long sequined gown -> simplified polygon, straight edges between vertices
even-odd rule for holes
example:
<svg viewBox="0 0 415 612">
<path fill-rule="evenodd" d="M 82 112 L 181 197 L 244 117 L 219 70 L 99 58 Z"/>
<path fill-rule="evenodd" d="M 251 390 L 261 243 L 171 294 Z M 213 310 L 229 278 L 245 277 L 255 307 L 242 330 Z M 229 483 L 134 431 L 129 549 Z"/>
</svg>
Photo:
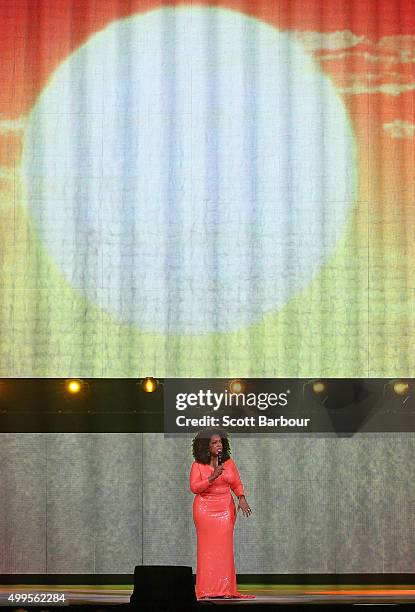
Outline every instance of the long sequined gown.
<svg viewBox="0 0 415 612">
<path fill-rule="evenodd" d="M 206 597 L 243 597 L 237 592 L 233 548 L 233 535 L 236 516 L 236 509 L 230 489 L 238 496 L 245 494 L 237 468 L 231 458 L 224 462 L 224 469 L 221 475 L 210 484 L 208 478 L 214 471 L 211 466 L 196 462 L 192 464 L 190 475 L 190 487 L 195 496 L 193 506 L 193 517 L 197 533 L 197 561 L 196 594 L 198 599 Z"/>
</svg>

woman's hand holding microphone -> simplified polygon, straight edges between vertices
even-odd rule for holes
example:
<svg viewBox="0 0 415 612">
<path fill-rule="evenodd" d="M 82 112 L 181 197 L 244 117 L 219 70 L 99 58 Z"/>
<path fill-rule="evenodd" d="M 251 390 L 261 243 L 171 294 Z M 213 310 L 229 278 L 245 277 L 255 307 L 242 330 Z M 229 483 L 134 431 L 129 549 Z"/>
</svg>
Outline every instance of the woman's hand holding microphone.
<svg viewBox="0 0 415 612">
<path fill-rule="evenodd" d="M 208 477 L 209 482 L 211 483 L 222 474 L 224 469 L 223 465 L 217 465 L 214 469 L 213 473 Z"/>
</svg>

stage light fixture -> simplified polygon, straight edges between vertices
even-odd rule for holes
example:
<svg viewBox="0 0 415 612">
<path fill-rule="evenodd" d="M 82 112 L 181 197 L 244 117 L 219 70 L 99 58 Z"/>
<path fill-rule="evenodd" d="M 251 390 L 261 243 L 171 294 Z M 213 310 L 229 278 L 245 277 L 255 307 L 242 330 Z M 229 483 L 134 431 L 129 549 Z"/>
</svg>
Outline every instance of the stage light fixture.
<svg viewBox="0 0 415 612">
<path fill-rule="evenodd" d="M 404 397 L 409 395 L 409 384 L 407 381 L 403 380 L 395 380 L 393 383 L 393 390 L 395 394 L 401 397 Z"/>
<path fill-rule="evenodd" d="M 65 388 L 68 393 L 72 395 L 76 395 L 80 393 L 82 391 L 83 385 L 84 384 L 82 380 L 78 379 L 68 379 L 65 383 Z"/>
<path fill-rule="evenodd" d="M 151 377 L 145 377 L 141 382 L 141 386 L 144 392 L 148 393 L 152 393 L 156 391 L 158 386 L 158 382 L 155 378 Z"/>
<path fill-rule="evenodd" d="M 230 392 L 236 394 L 240 394 L 245 392 L 246 385 L 244 381 L 240 379 L 234 379 L 229 382 L 228 388 Z"/>
<path fill-rule="evenodd" d="M 316 378 L 318 379 L 310 379 L 304 382 L 302 392 L 302 400 L 304 405 L 307 405 L 308 410 L 320 409 L 322 406 L 325 407 L 328 400 L 328 390 L 329 386 L 326 380 Z"/>
<path fill-rule="evenodd" d="M 411 393 L 411 382 L 405 379 L 398 378 L 396 379 L 391 379 L 384 383 L 383 392 L 383 396 L 387 404 L 385 405 L 392 409 L 396 408 L 413 409 Z"/>
<path fill-rule="evenodd" d="M 321 380 L 314 380 L 312 384 L 312 390 L 315 395 L 320 396 L 324 394 L 327 394 L 328 390 L 328 385 L 325 381 Z"/>
</svg>

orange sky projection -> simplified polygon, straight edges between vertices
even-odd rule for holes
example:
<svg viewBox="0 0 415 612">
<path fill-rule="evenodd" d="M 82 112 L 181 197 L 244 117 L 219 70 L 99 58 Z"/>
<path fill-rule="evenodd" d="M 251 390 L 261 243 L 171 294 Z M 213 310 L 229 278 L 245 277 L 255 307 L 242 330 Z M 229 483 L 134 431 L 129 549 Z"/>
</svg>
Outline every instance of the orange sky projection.
<svg viewBox="0 0 415 612">
<path fill-rule="evenodd" d="M 365 168 L 368 164 L 363 161 L 361 179 L 370 183 L 372 190 L 401 191 L 400 206 L 407 208 L 414 196 L 408 159 L 413 161 L 415 77 L 415 13 L 412 0 L 273 0 L 258 2 L 234 0 L 215 5 L 236 9 L 261 18 L 281 29 L 294 29 L 310 53 L 319 61 L 324 71 L 331 76 L 347 105 L 360 143 L 361 160 L 368 154 L 378 157 L 377 153 L 388 150 L 392 156 L 391 162 L 370 164 L 372 174 L 375 166 L 382 165 L 382 177 L 365 176 Z M 0 33 L 1 81 L 6 85 L 0 88 L 0 178 L 7 178 L 7 170 L 19 163 L 22 130 L 25 117 L 51 74 L 66 57 L 90 36 L 112 21 L 134 13 L 175 3 L 132 0 L 9 0 L 0 4 Z M 402 179 L 408 183 L 402 192 Z"/>
<path fill-rule="evenodd" d="M 415 26 L 415 13 L 412 0 L 277 0 L 257 2 L 233 0 L 232 2 L 197 3 L 233 8 L 260 18 L 282 29 L 330 34 L 327 38 L 322 37 L 320 48 L 318 38 L 306 37 L 308 47 L 320 58 L 324 67 L 330 74 L 347 73 L 355 77 L 367 72 L 372 80 L 371 87 L 391 82 L 402 86 L 413 77 L 413 65 Z M 0 88 L 0 113 L 2 117 L 15 117 L 27 112 L 50 74 L 65 57 L 92 34 L 113 20 L 138 12 L 175 3 L 137 0 L 4 0 L 0 5 L 0 49 L 2 78 L 12 86 Z M 358 86 L 352 79 L 345 85 L 346 91 L 355 84 L 355 94 Z M 385 68 L 383 79 L 379 73 L 379 67 Z"/>
<path fill-rule="evenodd" d="M 211 5 L 238 10 L 261 19 L 282 30 L 292 30 L 332 80 L 347 106 L 359 148 L 359 187 L 356 223 L 368 241 L 368 282 L 370 291 L 369 326 L 369 350 L 374 354 L 395 342 L 384 364 L 381 358 L 373 373 L 385 376 L 397 359 L 403 339 L 409 347 L 415 334 L 415 320 L 411 315 L 415 298 L 415 213 L 415 13 L 413 0 L 233 0 L 226 2 L 179 2 L 180 5 Z M 0 194 L 11 206 L 15 181 L 18 172 L 25 121 L 36 99 L 52 73 L 69 54 L 92 35 L 116 19 L 175 3 L 150 0 L 3 0 L 0 4 L 0 71 L 2 85 L 0 89 Z M 6 206 L 2 212 L 7 226 L 12 220 Z M 413 364 L 406 361 L 409 373 L 415 372 Z"/>
<path fill-rule="evenodd" d="M 415 56 L 415 13 L 412 0 L 277 0 L 257 2 L 235 0 L 215 5 L 236 9 L 261 18 L 281 29 L 295 30 L 307 49 L 318 59 L 324 71 L 332 77 L 348 106 L 356 128 L 367 130 L 368 116 L 383 127 L 383 134 L 393 147 L 393 140 L 410 138 L 414 136 Z M 36 98 L 52 72 L 68 55 L 92 34 L 114 20 L 138 12 L 173 3 L 136 0 L 5 0 L 0 5 L 0 34 L 1 80 L 6 85 L 0 88 L 0 166 L 3 170 L 14 165 L 19 156 L 23 118 L 30 110 Z"/>
</svg>

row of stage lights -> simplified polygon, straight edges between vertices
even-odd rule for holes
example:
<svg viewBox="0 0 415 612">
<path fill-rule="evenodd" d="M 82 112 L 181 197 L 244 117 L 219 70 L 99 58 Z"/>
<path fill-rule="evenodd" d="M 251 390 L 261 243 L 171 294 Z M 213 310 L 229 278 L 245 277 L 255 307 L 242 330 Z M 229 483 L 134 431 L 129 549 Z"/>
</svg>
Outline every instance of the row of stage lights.
<svg viewBox="0 0 415 612">
<path fill-rule="evenodd" d="M 410 394 L 410 385 L 408 381 L 403 379 L 393 379 L 385 383 L 384 388 L 384 395 L 387 390 L 395 395 L 405 401 L 409 398 Z M 329 383 L 324 380 L 314 380 L 309 383 L 311 387 L 312 393 L 317 397 L 328 396 L 329 392 Z"/>
<path fill-rule="evenodd" d="M 65 381 L 65 387 L 67 392 L 72 395 L 76 395 L 82 392 L 86 384 L 82 379 L 69 379 Z M 156 391 L 160 384 L 158 380 L 152 377 L 146 377 L 138 383 L 144 392 L 148 393 L 152 393 Z M 241 394 L 245 393 L 246 389 L 246 383 L 241 379 L 233 379 L 228 383 L 227 388 L 230 393 Z"/>
<path fill-rule="evenodd" d="M 388 388 L 393 391 L 394 394 L 400 397 L 408 397 L 410 393 L 410 386 L 408 381 L 401 379 L 394 379 L 385 383 L 385 389 Z M 327 395 L 329 392 L 329 385 L 327 381 L 323 380 L 315 380 L 310 381 L 312 393 L 317 396 Z"/>
<path fill-rule="evenodd" d="M 401 379 L 394 379 L 386 383 L 394 393 L 400 397 L 408 397 L 410 392 L 410 386 L 407 380 Z M 326 380 L 318 379 L 314 379 L 308 383 L 313 393 L 316 397 L 328 395 L 329 391 L 329 384 Z M 81 393 L 87 384 L 81 379 L 69 379 L 65 381 L 65 390 L 71 395 L 77 395 Z M 138 384 L 145 393 L 153 393 L 158 389 L 160 382 L 156 379 L 152 377 L 145 377 Z M 247 383 L 242 379 L 233 379 L 228 382 L 227 388 L 230 393 L 241 394 L 245 393 L 247 388 Z"/>
<path fill-rule="evenodd" d="M 77 379 L 69 379 L 65 381 L 65 388 L 68 394 L 73 395 L 78 395 L 84 390 L 86 383 L 81 379 L 75 378 Z M 142 390 L 146 393 L 152 393 L 156 391 L 160 384 L 158 380 L 152 377 L 146 377 L 138 383 Z M 245 382 L 239 379 L 234 379 L 229 382 L 228 388 L 231 393 L 244 393 L 246 387 Z"/>
<path fill-rule="evenodd" d="M 87 385 L 82 379 L 76 379 L 69 379 L 65 381 L 65 388 L 68 394 L 73 395 L 80 395 Z M 146 377 L 138 383 L 144 392 L 148 393 L 152 393 L 156 391 L 159 385 L 159 381 L 152 377 Z"/>
</svg>

